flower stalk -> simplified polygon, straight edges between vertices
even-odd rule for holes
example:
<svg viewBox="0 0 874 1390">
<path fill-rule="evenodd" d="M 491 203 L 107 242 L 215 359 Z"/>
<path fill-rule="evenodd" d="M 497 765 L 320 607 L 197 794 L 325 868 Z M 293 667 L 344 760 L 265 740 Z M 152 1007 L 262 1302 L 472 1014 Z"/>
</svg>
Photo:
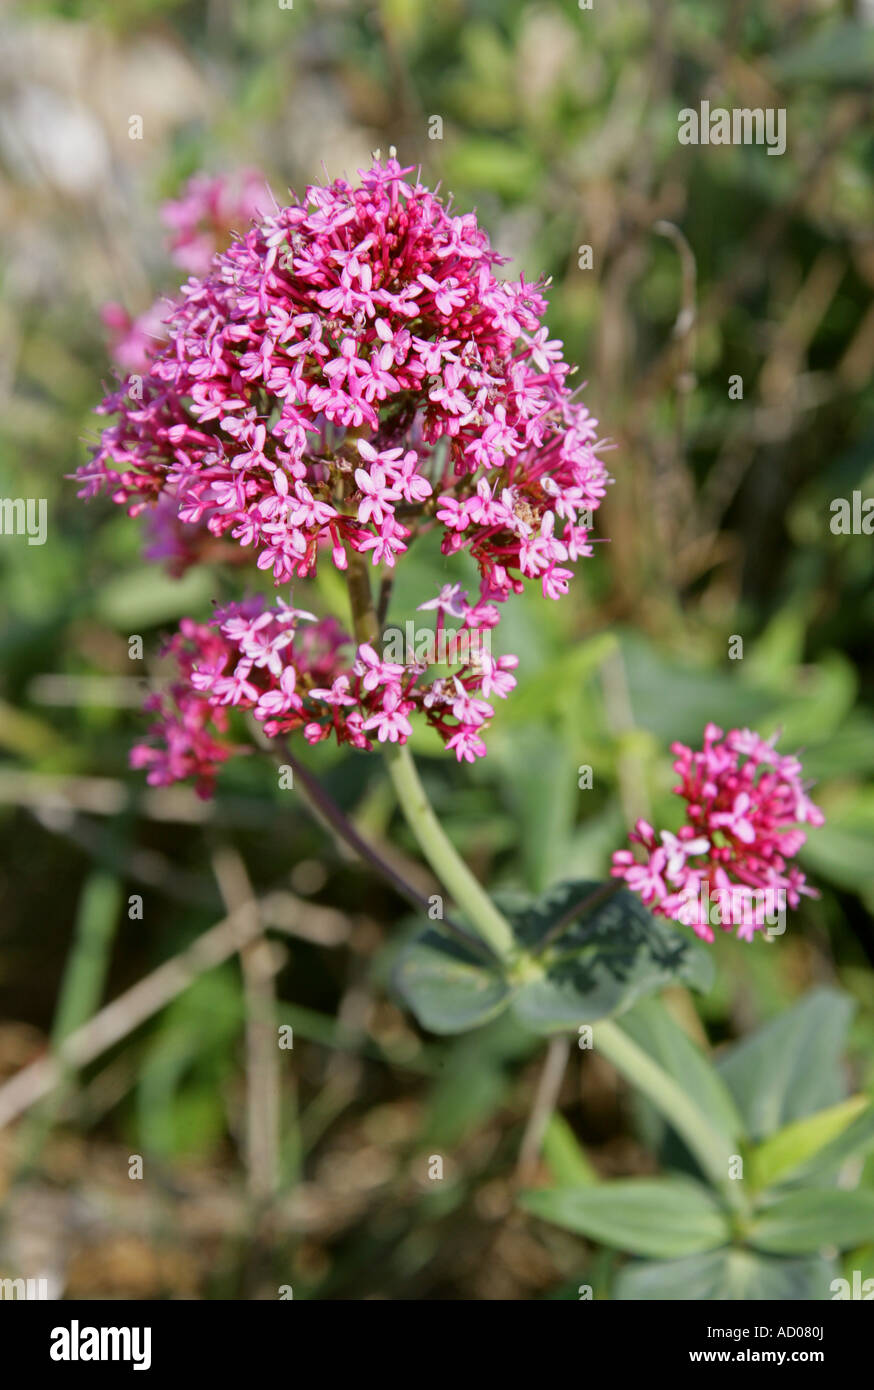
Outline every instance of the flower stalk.
<svg viewBox="0 0 874 1390">
<path fill-rule="evenodd" d="M 443 829 L 430 804 L 407 745 L 389 744 L 385 753 L 388 768 L 400 805 L 425 857 L 441 883 L 446 887 L 468 920 L 506 965 L 514 953 L 514 939 L 511 927 L 457 852 Z"/>
<path fill-rule="evenodd" d="M 400 806 L 423 854 L 439 880 L 452 896 L 472 926 L 503 963 L 508 962 L 515 950 L 512 929 L 455 849 L 433 811 L 407 745 L 389 742 L 385 747 L 386 763 Z M 354 552 L 349 558 L 347 581 L 354 633 L 358 641 L 372 644 L 378 640 L 379 624 L 373 605 L 366 562 Z"/>
<path fill-rule="evenodd" d="M 632 1085 L 646 1096 L 673 1126 L 710 1179 L 733 1209 L 744 1209 L 746 1204 L 741 1185 L 728 1179 L 728 1155 L 725 1142 L 709 1124 L 706 1118 L 677 1082 L 665 1071 L 613 1020 L 603 1019 L 593 1024 L 593 1038 L 596 1049 L 613 1064 Z"/>
</svg>

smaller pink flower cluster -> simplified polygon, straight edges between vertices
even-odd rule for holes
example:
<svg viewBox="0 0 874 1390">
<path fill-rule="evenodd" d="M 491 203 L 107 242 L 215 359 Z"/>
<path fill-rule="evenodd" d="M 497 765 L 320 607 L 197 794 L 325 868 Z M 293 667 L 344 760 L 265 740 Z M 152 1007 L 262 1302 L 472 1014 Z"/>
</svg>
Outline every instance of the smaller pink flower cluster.
<svg viewBox="0 0 874 1390">
<path fill-rule="evenodd" d="M 205 798 L 213 793 L 217 768 L 235 754 L 249 751 L 215 735 L 226 735 L 229 727 L 228 711 L 220 706 L 212 707 L 198 695 L 191 683 L 192 670 L 197 662 L 220 662 L 228 647 L 219 634 L 207 626 L 185 617 L 164 648 L 164 654 L 175 659 L 179 675 L 165 690 L 151 694 L 144 703 L 145 710 L 158 715 L 148 732 L 157 742 L 136 744 L 130 751 L 130 766 L 147 770 L 148 784 L 162 786 L 190 778 L 195 779 L 197 793 Z"/>
<path fill-rule="evenodd" d="M 169 230 L 168 249 L 175 264 L 195 275 L 207 273 L 216 252 L 224 246 L 232 233 L 244 234 L 253 218 L 273 211 L 273 203 L 263 173 L 253 168 L 244 168 L 231 175 L 194 174 L 188 181 L 178 198 L 164 203 L 161 209 L 161 219 Z"/>
<path fill-rule="evenodd" d="M 211 176 L 200 172 L 190 178 L 177 199 L 166 201 L 161 208 L 161 219 L 169 231 L 166 245 L 170 260 L 181 269 L 200 275 L 207 271 L 216 252 L 226 244 L 233 231 L 245 231 L 253 218 L 270 211 L 273 206 L 264 174 L 248 167 L 230 175 Z M 109 349 L 114 363 L 125 374 L 146 372 L 155 353 L 168 338 L 166 323 L 179 299 L 167 296 L 159 299 L 138 315 L 132 315 L 118 302 L 110 302 L 103 307 L 101 317 L 109 335 Z"/>
<path fill-rule="evenodd" d="M 149 731 L 152 741 L 133 748 L 131 766 L 147 769 L 150 784 L 164 785 L 193 776 L 200 795 L 212 795 L 218 766 L 241 748 L 215 738 L 227 734 L 229 708 L 252 711 L 270 739 L 300 730 L 311 745 L 334 735 L 339 743 L 370 751 L 374 740 L 404 744 L 413 732 L 410 715 L 420 711 L 459 760 L 472 761 L 486 752 L 480 733 L 494 712 L 489 697 L 506 697 L 517 683 L 511 672 L 518 662 L 515 656 L 492 657 L 487 650 L 477 650 L 470 661 L 449 677 L 419 683 L 429 665 L 425 662 L 400 663 L 384 660 L 370 644 L 355 645 L 333 617 L 320 620 L 279 600 L 276 607 L 265 608 L 260 595 L 218 610 L 210 627 L 186 619 L 164 650 L 177 662 L 179 677 L 163 692 L 150 697 L 146 707 L 158 714 Z"/>
<path fill-rule="evenodd" d="M 647 856 L 641 861 L 628 848 L 614 853 L 612 875 L 625 881 L 655 913 L 691 926 L 704 940 L 713 941 L 712 921 L 728 930 L 737 925 L 740 938 L 751 940 L 755 931 L 773 923 L 786 906 L 797 907 L 801 895 L 816 896 L 798 867 L 789 863 L 805 843 L 806 835 L 799 825 L 819 826 L 825 821 L 822 812 L 807 796 L 798 759 L 775 753 L 776 736 L 767 742 L 750 730 L 732 730 L 726 735 L 714 724 L 706 725 L 703 750 L 694 752 L 681 743 L 673 743 L 674 767 L 681 780 L 673 790 L 687 802 L 686 821 L 676 833 L 656 830 L 641 819 L 629 837 Z"/>
</svg>

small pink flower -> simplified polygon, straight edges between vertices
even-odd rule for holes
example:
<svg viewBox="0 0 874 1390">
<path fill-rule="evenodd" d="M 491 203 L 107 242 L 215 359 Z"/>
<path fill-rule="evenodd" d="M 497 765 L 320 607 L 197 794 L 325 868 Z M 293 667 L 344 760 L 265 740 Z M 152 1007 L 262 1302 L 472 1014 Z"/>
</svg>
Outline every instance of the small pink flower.
<svg viewBox="0 0 874 1390">
<path fill-rule="evenodd" d="M 373 550 L 372 561 L 374 565 L 384 563 L 391 568 L 395 565 L 397 554 L 407 549 L 400 537 L 405 534 L 404 529 L 387 517 L 382 523 L 377 535 L 369 535 L 360 542 L 359 547 L 361 551 Z"/>
<path fill-rule="evenodd" d="M 682 840 L 667 831 L 660 831 L 660 837 L 667 857 L 665 868 L 666 875 L 672 881 L 677 880 L 684 870 L 687 858 L 691 855 L 699 855 L 707 853 L 710 848 L 709 840 L 702 836 L 691 839 Z"/>
<path fill-rule="evenodd" d="M 443 585 L 437 598 L 429 600 L 418 605 L 418 611 L 436 610 L 458 619 L 464 619 L 467 607 L 467 595 L 462 589 L 460 584 Z"/>
<path fill-rule="evenodd" d="M 711 818 L 711 825 L 725 829 L 747 844 L 755 843 L 756 833 L 753 823 L 745 816 L 752 804 L 750 796 L 745 792 L 741 792 L 735 798 L 730 812 L 715 812 Z"/>
<path fill-rule="evenodd" d="M 448 528 L 457 531 L 464 531 L 469 523 L 468 502 L 459 502 L 453 497 L 448 495 L 441 497 L 437 513 L 438 520 L 442 521 Z"/>
<path fill-rule="evenodd" d="M 278 687 L 261 695 L 255 710 L 255 717 L 260 720 L 288 713 L 289 709 L 299 710 L 303 708 L 302 698 L 295 692 L 296 674 L 294 668 L 289 666 L 284 669 L 280 675 Z"/>
<path fill-rule="evenodd" d="M 485 756 L 487 751 L 486 746 L 475 728 L 462 726 L 447 740 L 446 747 L 455 752 L 458 761 L 474 762 L 477 757 Z"/>
<path fill-rule="evenodd" d="M 370 644 L 361 644 L 358 649 L 357 660 L 353 669 L 356 675 L 363 677 L 362 684 L 365 691 L 375 690 L 379 685 L 394 683 L 403 676 L 405 668 L 397 663 L 382 661 Z"/>
<path fill-rule="evenodd" d="M 312 688 L 309 693 L 311 699 L 317 699 L 334 706 L 356 706 L 356 700 L 350 693 L 350 682 L 348 674 L 338 676 L 329 689 Z"/>
<path fill-rule="evenodd" d="M 378 526 L 382 525 L 385 519 L 390 517 L 393 511 L 391 504 L 399 498 L 400 494 L 388 483 L 383 469 L 377 466 L 369 473 L 360 468 L 355 470 L 355 480 L 363 496 L 358 508 L 358 519 L 363 525 L 372 520 Z"/>
<path fill-rule="evenodd" d="M 379 742 L 404 742 L 412 733 L 412 725 L 406 716 L 400 688 L 392 686 L 385 691 L 382 709 L 365 721 L 363 726 L 365 730 L 376 729 Z"/>
<path fill-rule="evenodd" d="M 451 706 L 454 717 L 458 719 L 460 723 L 469 725 L 473 728 L 478 728 L 487 718 L 491 718 L 494 714 L 494 709 L 487 701 L 477 698 L 463 687 L 460 681 L 456 678 L 455 682 L 456 694 Z"/>
<path fill-rule="evenodd" d="M 482 694 L 487 697 L 493 693 L 505 699 L 517 683 L 515 678 L 508 673 L 518 665 L 518 658 L 510 655 L 501 657 L 496 660 L 492 658 L 490 654 L 484 653 L 482 657 Z"/>
</svg>

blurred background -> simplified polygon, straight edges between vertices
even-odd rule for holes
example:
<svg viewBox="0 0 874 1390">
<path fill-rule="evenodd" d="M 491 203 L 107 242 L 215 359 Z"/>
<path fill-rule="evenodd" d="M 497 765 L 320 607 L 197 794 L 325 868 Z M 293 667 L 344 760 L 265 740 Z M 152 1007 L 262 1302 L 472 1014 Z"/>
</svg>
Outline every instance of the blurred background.
<svg viewBox="0 0 874 1390">
<path fill-rule="evenodd" d="M 142 528 L 105 500 L 83 506 L 69 477 L 97 432 L 92 409 L 113 377 L 102 310 L 111 301 L 135 316 L 178 285 L 158 210 L 197 171 L 262 170 L 276 195 L 355 170 L 388 146 L 478 215 L 515 274 L 553 276 L 549 325 L 588 384 L 584 397 L 615 446 L 598 547 L 563 603 L 544 603 L 535 589 L 509 607 L 497 642 L 522 656 L 519 688 L 498 713 L 482 763 L 460 767 L 419 738 L 420 769 L 450 834 L 492 884 L 537 892 L 561 877 L 601 877 L 637 814 L 673 826 L 669 742 L 699 743 L 705 722 L 755 727 L 802 754 L 828 820 L 802 855 L 820 890 L 773 943 L 716 942 L 717 986 L 701 1001 L 676 992 L 670 1006 L 700 1043 L 718 1050 L 823 982 L 845 990 L 856 1006 L 845 1067 L 855 1089 L 874 1088 L 874 658 L 874 537 L 830 531 L 832 501 L 874 495 L 874 128 L 874 8 L 869 0 L 624 0 L 581 9 L 574 0 L 298 0 L 287 10 L 274 0 L 34 0 L 0 9 L 0 496 L 47 499 L 47 543 L 1 535 L 0 821 L 0 1276 L 47 1277 L 54 1296 L 88 1297 L 300 1298 L 481 1299 L 573 1298 L 582 1282 L 606 1298 L 621 1258 L 514 1209 L 515 1173 L 545 1048 L 506 1018 L 457 1041 L 422 1034 L 391 991 L 392 960 L 414 925 L 404 901 L 339 847 L 260 758 L 232 761 L 209 804 L 185 787 L 149 791 L 126 757 L 145 722 L 138 709 L 161 637 L 184 614 L 205 617 L 222 581 L 205 565 L 175 581 L 143 554 Z M 553 1145 L 573 1134 L 600 1175 L 656 1172 L 659 1162 L 633 1098 L 605 1060 L 576 1050 L 564 1078 Z M 397 815 L 380 760 L 321 748 L 306 757 L 362 832 L 426 894 L 435 887 Z M 680 146 L 677 113 L 705 99 L 718 106 L 786 108 L 788 148 Z M 401 622 L 455 573 L 428 547 L 405 561 L 391 612 Z M 118 999 L 83 1038 L 80 1070 L 46 1093 L 46 1050 Z M 252 898 L 262 900 L 267 937 L 252 928 Z M 275 1021 L 289 1028 L 287 1050 L 275 1048 Z M 143 637 L 144 661 L 129 659 L 132 635 Z M 443 1181 L 428 1178 L 432 1155 L 443 1157 Z M 874 1250 L 854 1262 L 874 1276 Z"/>
</svg>

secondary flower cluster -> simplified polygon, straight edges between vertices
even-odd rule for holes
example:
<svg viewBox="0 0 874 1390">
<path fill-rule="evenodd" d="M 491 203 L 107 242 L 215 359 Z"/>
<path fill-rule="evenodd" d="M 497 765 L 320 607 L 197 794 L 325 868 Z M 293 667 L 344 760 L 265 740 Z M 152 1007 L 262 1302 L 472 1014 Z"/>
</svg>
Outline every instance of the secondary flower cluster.
<svg viewBox="0 0 874 1390">
<path fill-rule="evenodd" d="M 150 696 L 148 707 L 158 715 L 150 731 L 154 739 L 133 749 L 132 765 L 148 769 L 148 782 L 159 786 L 192 776 L 201 795 L 211 795 L 218 766 L 239 749 L 227 740 L 229 708 L 252 711 L 270 738 L 300 730 L 311 744 L 335 734 L 338 741 L 369 751 L 374 741 L 405 742 L 412 732 L 410 715 L 420 711 L 461 761 L 485 752 L 478 731 L 494 711 L 489 698 L 506 696 L 515 684 L 516 657 L 493 658 L 485 649 L 451 678 L 422 682 L 426 664 L 386 662 L 368 643 L 355 646 L 334 618 L 319 620 L 282 602 L 270 609 L 257 597 L 219 609 L 209 627 L 186 620 L 165 651 L 177 661 L 178 675 L 166 691 Z"/>
<path fill-rule="evenodd" d="M 538 286 L 496 279 L 497 257 L 472 215 L 454 216 L 392 159 L 363 173 L 359 188 L 344 181 L 308 189 L 304 201 L 263 216 L 184 288 L 165 321 L 169 340 L 153 354 L 135 399 L 124 382 L 98 409 L 117 418 L 79 474 L 86 497 L 103 487 L 134 514 L 169 498 L 178 520 L 251 548 L 278 584 L 314 573 L 322 547 L 342 570 L 352 550 L 392 567 L 415 531 L 437 521 L 446 555 L 467 548 L 478 562 L 485 599 L 505 599 L 529 578 L 539 579 L 547 597 L 564 594 L 572 574 L 566 564 L 591 553 L 588 527 L 609 481 L 597 452 L 597 423 L 567 388 L 568 365 L 540 322 L 546 303 Z"/>
<path fill-rule="evenodd" d="M 641 819 L 628 838 L 645 852 L 642 862 L 628 849 L 614 853 L 612 876 L 623 879 L 655 913 L 691 925 L 700 937 L 713 941 L 712 921 L 728 930 L 737 925 L 739 936 L 751 940 L 755 930 L 770 924 L 786 906 L 797 907 L 801 895 L 816 896 L 798 867 L 789 863 L 805 843 L 806 835 L 799 825 L 821 826 L 825 817 L 807 795 L 798 759 L 775 752 L 776 736 L 767 742 L 750 730 L 730 730 L 726 736 L 715 724 L 706 725 L 703 751 L 694 751 L 679 742 L 671 745 L 680 782 L 673 790 L 687 802 L 686 820 L 677 833 L 657 832 Z"/>
</svg>

